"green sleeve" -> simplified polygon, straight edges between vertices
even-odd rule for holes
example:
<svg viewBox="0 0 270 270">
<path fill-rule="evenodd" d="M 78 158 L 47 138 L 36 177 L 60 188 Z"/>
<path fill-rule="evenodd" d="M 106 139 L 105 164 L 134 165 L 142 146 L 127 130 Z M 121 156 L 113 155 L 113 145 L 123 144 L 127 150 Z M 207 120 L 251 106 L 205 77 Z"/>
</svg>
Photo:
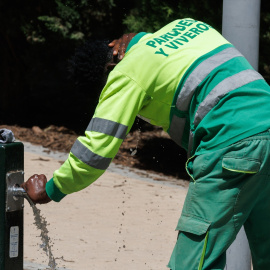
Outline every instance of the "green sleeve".
<svg viewBox="0 0 270 270">
<path fill-rule="evenodd" d="M 65 194 L 69 194 L 83 189 L 90 185 L 104 173 L 107 167 L 96 163 L 94 158 L 105 160 L 109 164 L 117 153 L 124 138 L 119 138 L 102 132 L 90 130 L 86 130 L 85 135 L 78 138 L 74 145 L 79 144 L 80 150 L 76 152 L 72 148 L 68 158 L 60 168 L 54 172 L 53 179 L 53 183 L 48 182 L 48 195 L 57 200 Z M 132 80 L 118 71 L 112 71 L 106 85 L 101 94 L 93 119 L 99 119 L 120 125 L 126 127 L 126 136 L 134 122 L 136 116 L 144 104 L 146 99 L 145 91 Z M 86 153 L 91 153 L 92 158 L 86 162 L 81 157 Z"/>
<path fill-rule="evenodd" d="M 59 189 L 54 183 L 53 178 L 52 178 L 47 182 L 46 187 L 46 192 L 50 199 L 56 202 L 58 202 L 62 200 L 66 195 L 67 194 L 62 193 Z"/>
</svg>

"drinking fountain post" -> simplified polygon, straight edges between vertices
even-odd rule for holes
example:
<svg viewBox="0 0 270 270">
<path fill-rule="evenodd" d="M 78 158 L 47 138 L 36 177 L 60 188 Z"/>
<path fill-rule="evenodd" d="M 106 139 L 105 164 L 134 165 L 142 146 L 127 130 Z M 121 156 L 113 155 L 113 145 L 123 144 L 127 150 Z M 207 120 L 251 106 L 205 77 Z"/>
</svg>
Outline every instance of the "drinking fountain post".
<svg viewBox="0 0 270 270">
<path fill-rule="evenodd" d="M 23 213 L 24 201 L 23 197 L 15 197 L 13 193 L 14 191 L 14 186 L 19 185 L 24 182 L 24 145 L 20 142 L 13 142 L 9 143 L 0 143 L 0 269 L 7 270 L 15 269 L 18 270 L 23 270 Z"/>
</svg>

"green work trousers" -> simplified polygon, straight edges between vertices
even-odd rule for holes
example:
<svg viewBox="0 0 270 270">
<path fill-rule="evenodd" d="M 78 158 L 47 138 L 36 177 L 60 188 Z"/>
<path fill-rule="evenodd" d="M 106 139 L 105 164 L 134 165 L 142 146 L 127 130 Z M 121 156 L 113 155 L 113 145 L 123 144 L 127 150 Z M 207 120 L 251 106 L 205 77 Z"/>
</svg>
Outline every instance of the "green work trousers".
<svg viewBox="0 0 270 270">
<path fill-rule="evenodd" d="M 224 269 L 226 262 L 226 251 L 235 239 L 243 224 L 247 235 L 251 251 L 254 270 L 270 270 L 270 130 L 264 132 L 242 140 L 225 148 L 195 157 L 188 162 L 187 168 L 193 179 L 190 184 L 180 219 L 176 228 L 179 232 L 177 241 L 170 260 L 168 267 L 173 270 Z"/>
</svg>

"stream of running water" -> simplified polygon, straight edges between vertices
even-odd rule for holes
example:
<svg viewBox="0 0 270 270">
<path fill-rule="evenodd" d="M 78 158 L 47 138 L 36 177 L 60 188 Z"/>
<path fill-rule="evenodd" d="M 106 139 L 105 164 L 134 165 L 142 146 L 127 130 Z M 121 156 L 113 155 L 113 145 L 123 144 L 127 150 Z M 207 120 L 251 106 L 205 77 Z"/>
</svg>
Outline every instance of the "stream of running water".
<svg viewBox="0 0 270 270">
<path fill-rule="evenodd" d="M 52 270 L 56 270 L 56 266 L 57 266 L 55 259 L 52 253 L 52 247 L 50 243 L 50 238 L 48 234 L 47 223 L 46 219 L 41 215 L 40 211 L 35 205 L 31 205 L 33 210 L 34 218 L 35 222 L 34 223 L 38 230 L 39 228 L 40 232 L 40 237 L 42 242 L 40 246 L 49 258 L 49 261 L 48 266 L 51 267 L 46 269 Z"/>
</svg>

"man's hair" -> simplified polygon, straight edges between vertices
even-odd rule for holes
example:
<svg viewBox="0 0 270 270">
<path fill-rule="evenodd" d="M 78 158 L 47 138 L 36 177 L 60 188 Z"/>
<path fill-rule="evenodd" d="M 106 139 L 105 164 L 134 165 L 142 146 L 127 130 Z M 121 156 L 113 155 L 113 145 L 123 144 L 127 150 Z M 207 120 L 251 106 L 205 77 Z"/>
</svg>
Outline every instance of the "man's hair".
<svg viewBox="0 0 270 270">
<path fill-rule="evenodd" d="M 70 68 L 71 78 L 74 82 L 77 87 L 81 89 L 93 89 L 94 91 L 98 88 L 102 88 L 105 83 L 105 67 L 107 63 L 111 60 L 113 51 L 108 45 L 110 41 L 106 39 L 101 40 L 88 40 L 81 46 L 76 49 L 74 56 L 70 60 Z"/>
</svg>

